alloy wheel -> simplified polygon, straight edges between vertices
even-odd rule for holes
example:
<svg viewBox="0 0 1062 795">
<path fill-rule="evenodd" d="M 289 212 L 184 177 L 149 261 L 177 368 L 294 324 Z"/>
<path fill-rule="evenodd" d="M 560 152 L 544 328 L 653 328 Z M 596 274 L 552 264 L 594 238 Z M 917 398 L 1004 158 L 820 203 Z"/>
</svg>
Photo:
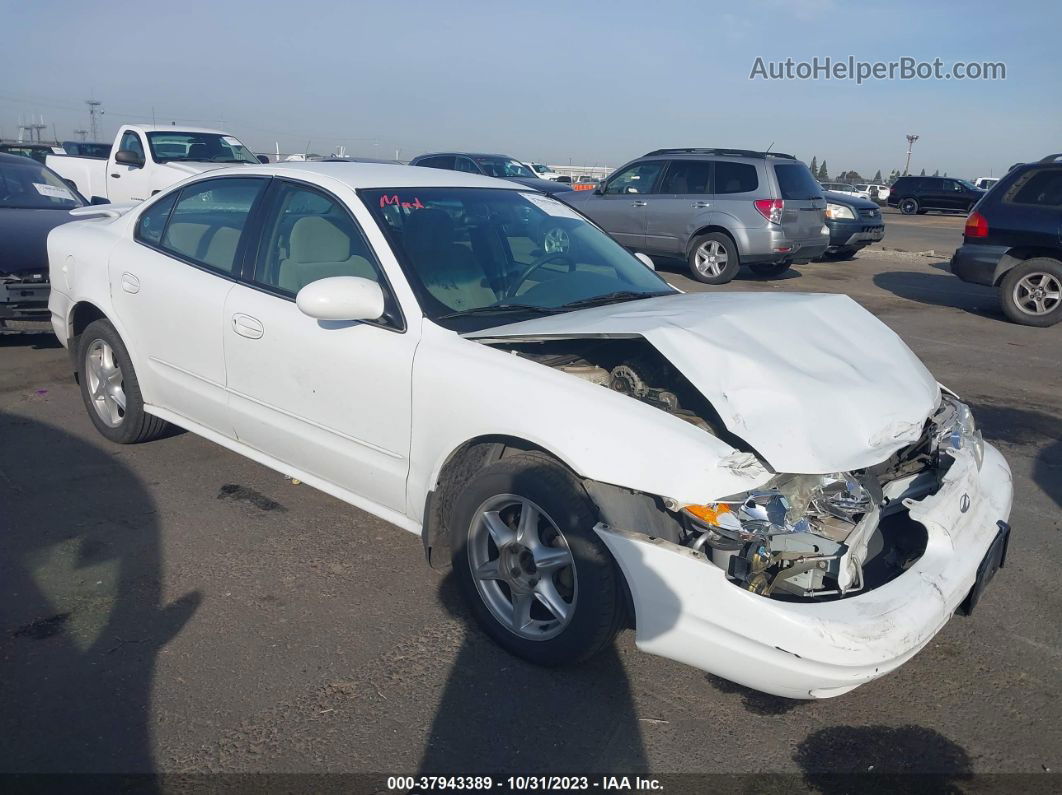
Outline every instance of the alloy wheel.
<svg viewBox="0 0 1062 795">
<path fill-rule="evenodd" d="M 575 613 L 578 592 L 575 562 L 566 540 L 555 522 L 534 502 L 518 495 L 503 494 L 494 496 L 482 504 L 474 514 L 468 533 L 468 559 L 476 589 L 489 611 L 500 624 L 519 637 L 539 641 L 556 637 L 569 625 Z"/>
<path fill-rule="evenodd" d="M 719 241 L 711 240 L 704 243 L 697 249 L 694 262 L 697 269 L 702 275 L 716 277 L 720 276 L 727 266 L 728 256 L 726 249 Z"/>
<path fill-rule="evenodd" d="M 100 419 L 108 426 L 114 428 L 119 427 L 125 418 L 126 404 L 123 376 L 112 347 L 103 339 L 96 339 L 91 343 L 86 354 L 84 370 L 92 405 Z"/>
<path fill-rule="evenodd" d="M 1046 315 L 1054 310 L 1062 301 L 1062 281 L 1052 274 L 1043 272 L 1033 272 L 1025 275 L 1014 284 L 1012 296 L 1015 304 L 1025 313 L 1036 316 Z"/>
</svg>

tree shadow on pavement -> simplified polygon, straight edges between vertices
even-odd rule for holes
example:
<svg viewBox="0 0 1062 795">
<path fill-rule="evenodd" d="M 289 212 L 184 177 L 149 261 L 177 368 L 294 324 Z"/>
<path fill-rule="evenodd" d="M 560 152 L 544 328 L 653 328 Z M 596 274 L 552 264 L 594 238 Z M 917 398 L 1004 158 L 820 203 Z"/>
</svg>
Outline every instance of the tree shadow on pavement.
<svg viewBox="0 0 1062 795">
<path fill-rule="evenodd" d="M 994 287 L 969 284 L 948 273 L 937 274 L 914 271 L 887 271 L 873 275 L 873 281 L 875 285 L 892 293 L 898 297 L 927 305 L 953 308 L 994 320 L 1008 322 L 1002 312 L 997 291 Z"/>
<path fill-rule="evenodd" d="M 135 475 L 105 448 L 92 446 L 57 428 L 13 415 L 0 415 L 0 635 L 0 773 L 147 773 L 155 771 L 151 738 L 150 701 L 156 654 L 184 625 L 199 605 L 200 594 L 192 592 L 163 607 L 159 534 L 155 505 Z"/>
<path fill-rule="evenodd" d="M 962 784 L 973 776 L 971 761 L 965 749 L 934 730 L 912 725 L 899 727 L 873 726 L 834 726 L 814 732 L 799 744 L 793 760 L 801 767 L 807 787 L 826 795 L 846 795 L 850 793 L 959 793 L 964 791 Z"/>
<path fill-rule="evenodd" d="M 439 599 L 451 614 L 470 625 L 469 633 L 450 671 L 418 770 L 423 775 L 460 774 L 552 774 L 600 772 L 627 774 L 647 771 L 648 764 L 626 672 L 614 646 L 578 666 L 549 669 L 530 664 L 506 653 L 477 628 L 461 596 L 454 574 L 450 571 L 440 585 Z"/>
</svg>

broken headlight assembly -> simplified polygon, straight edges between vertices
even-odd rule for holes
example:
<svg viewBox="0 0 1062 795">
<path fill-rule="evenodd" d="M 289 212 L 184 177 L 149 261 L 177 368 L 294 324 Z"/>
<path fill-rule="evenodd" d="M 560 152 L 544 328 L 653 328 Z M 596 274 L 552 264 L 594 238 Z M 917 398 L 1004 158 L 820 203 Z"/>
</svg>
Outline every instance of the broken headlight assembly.
<svg viewBox="0 0 1062 795">
<path fill-rule="evenodd" d="M 919 470 L 936 473 L 927 490 L 933 490 L 959 450 L 969 450 L 980 468 L 985 446 L 968 406 L 946 392 L 937 410 L 926 423 L 921 438 L 878 468 L 821 475 L 780 474 L 760 488 L 704 505 L 688 505 L 682 510 L 691 531 L 687 544 L 704 553 L 737 585 L 758 594 L 803 597 L 841 596 L 865 588 L 864 565 L 870 557 L 883 553 L 879 526 L 883 507 L 891 503 L 883 496 L 883 485 Z M 902 555 L 896 571 L 905 567 L 911 558 Z"/>
</svg>

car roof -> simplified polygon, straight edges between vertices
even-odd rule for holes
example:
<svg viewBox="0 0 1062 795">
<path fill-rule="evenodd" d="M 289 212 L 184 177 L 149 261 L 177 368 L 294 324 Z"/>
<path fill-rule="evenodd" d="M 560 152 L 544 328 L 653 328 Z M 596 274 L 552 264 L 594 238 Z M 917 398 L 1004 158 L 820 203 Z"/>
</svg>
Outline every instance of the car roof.
<svg viewBox="0 0 1062 795">
<path fill-rule="evenodd" d="M 0 163 L 21 164 L 33 164 L 39 167 L 43 167 L 39 161 L 25 155 L 0 152 Z"/>
<path fill-rule="evenodd" d="M 124 126 L 128 128 L 137 129 L 146 132 L 155 132 L 180 134 L 187 133 L 202 133 L 222 135 L 232 135 L 225 131 L 209 128 L 188 127 L 184 126 L 167 125 L 130 124 Z"/>
<path fill-rule="evenodd" d="M 336 180 L 354 189 L 425 187 L 463 187 L 508 189 L 528 191 L 528 187 L 496 178 L 462 172 L 424 167 L 375 163 L 322 161 L 308 161 L 253 165 L 245 165 L 205 172 L 202 176 L 239 175 L 289 176 L 295 178 L 316 175 Z"/>
<path fill-rule="evenodd" d="M 506 154 L 478 152 L 454 151 L 441 151 L 437 152 L 426 153 L 418 156 L 413 160 L 418 160 L 424 157 L 458 155 L 472 157 L 493 157 L 514 160 L 518 159 Z"/>
</svg>

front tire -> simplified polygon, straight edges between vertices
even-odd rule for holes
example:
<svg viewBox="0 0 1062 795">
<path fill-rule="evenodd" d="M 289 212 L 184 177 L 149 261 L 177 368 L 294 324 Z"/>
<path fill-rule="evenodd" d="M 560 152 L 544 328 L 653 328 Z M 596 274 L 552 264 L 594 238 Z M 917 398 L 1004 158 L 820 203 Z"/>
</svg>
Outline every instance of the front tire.
<svg viewBox="0 0 1062 795">
<path fill-rule="evenodd" d="M 1062 262 L 1048 257 L 1038 257 L 1027 260 L 1009 271 L 1003 279 L 1000 287 L 1002 308 L 1005 314 L 1011 321 L 1021 324 L 1039 327 L 1049 327 L 1062 321 Z"/>
<path fill-rule="evenodd" d="M 740 267 L 740 259 L 736 244 L 728 235 L 716 232 L 703 235 L 694 239 L 688 258 L 688 263 L 692 276 L 699 281 L 708 284 L 719 285 L 727 283 L 735 277 Z"/>
<path fill-rule="evenodd" d="M 116 330 L 109 321 L 102 319 L 90 324 L 78 338 L 78 359 L 80 390 L 91 421 L 102 435 L 111 441 L 121 444 L 132 444 L 151 440 L 163 434 L 169 426 L 166 422 L 145 412 L 140 387 L 127 350 Z"/>
<path fill-rule="evenodd" d="M 749 267 L 753 273 L 759 276 L 772 278 L 780 276 L 790 269 L 791 264 L 786 261 L 781 263 L 762 263 L 750 264 Z"/>
<path fill-rule="evenodd" d="M 453 567 L 462 591 L 479 625 L 501 646 L 518 657 L 540 665 L 553 666 L 580 662 L 602 650 L 614 637 L 624 616 L 619 573 L 607 549 L 592 529 L 598 520 L 595 507 L 574 475 L 552 459 L 540 453 L 523 453 L 497 461 L 474 475 L 457 498 L 450 519 Z"/>
<path fill-rule="evenodd" d="M 901 213 L 907 215 L 913 215 L 919 212 L 919 205 L 918 201 L 912 198 L 905 198 L 899 202 L 898 206 Z"/>
</svg>

